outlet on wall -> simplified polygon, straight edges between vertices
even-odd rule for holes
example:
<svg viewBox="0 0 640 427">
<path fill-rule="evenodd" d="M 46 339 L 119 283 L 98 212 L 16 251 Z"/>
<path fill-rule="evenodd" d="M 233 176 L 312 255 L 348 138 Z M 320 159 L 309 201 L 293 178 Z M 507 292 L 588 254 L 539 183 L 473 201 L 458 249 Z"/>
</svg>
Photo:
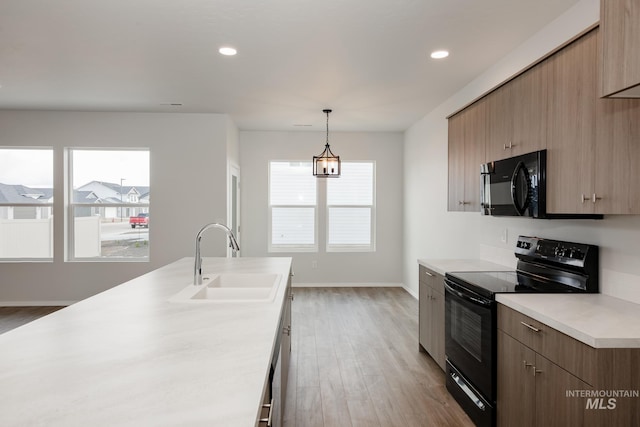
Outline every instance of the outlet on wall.
<svg viewBox="0 0 640 427">
<path fill-rule="evenodd" d="M 317 267 L 317 261 L 315 260 L 314 259 L 311 263 L 311 267 L 314 269 L 318 268 Z"/>
<path fill-rule="evenodd" d="M 506 244 L 508 241 L 508 229 L 506 228 L 505 227 L 502 231 L 500 236 L 500 240 L 501 242 Z"/>
</svg>

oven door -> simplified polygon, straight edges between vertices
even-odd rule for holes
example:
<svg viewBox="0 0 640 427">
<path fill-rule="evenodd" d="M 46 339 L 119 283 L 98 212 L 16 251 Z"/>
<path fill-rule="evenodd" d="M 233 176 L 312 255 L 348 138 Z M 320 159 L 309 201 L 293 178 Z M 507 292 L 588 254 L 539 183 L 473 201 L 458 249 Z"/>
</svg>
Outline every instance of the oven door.
<svg viewBox="0 0 640 427">
<path fill-rule="evenodd" d="M 457 284 L 445 279 L 445 351 L 447 359 L 464 378 L 490 402 L 496 402 L 495 384 L 496 380 L 496 317 L 495 302 Z"/>
</svg>

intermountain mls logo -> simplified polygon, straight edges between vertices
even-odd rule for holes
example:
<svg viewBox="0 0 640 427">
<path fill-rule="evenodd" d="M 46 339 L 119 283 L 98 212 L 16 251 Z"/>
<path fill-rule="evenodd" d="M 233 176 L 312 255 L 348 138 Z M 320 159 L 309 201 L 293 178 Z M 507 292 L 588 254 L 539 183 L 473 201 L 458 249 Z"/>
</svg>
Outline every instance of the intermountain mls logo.
<svg viewBox="0 0 640 427">
<path fill-rule="evenodd" d="M 586 405 L 585 409 L 595 409 L 614 410 L 616 407 L 618 398 L 636 398 L 640 397 L 640 390 L 566 390 L 565 397 L 571 397 L 586 398 Z"/>
</svg>

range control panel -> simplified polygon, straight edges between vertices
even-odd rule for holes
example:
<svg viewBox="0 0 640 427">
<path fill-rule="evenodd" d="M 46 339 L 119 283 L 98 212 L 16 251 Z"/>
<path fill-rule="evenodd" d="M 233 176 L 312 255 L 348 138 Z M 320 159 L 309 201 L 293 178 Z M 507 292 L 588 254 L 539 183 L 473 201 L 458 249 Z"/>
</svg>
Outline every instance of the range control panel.
<svg viewBox="0 0 640 427">
<path fill-rule="evenodd" d="M 582 266 L 587 261 L 587 257 L 590 252 L 597 251 L 597 246 L 585 244 L 559 241 L 535 237 L 519 236 L 516 246 L 515 254 L 520 258 L 518 255 L 525 256 L 532 259 L 549 260 L 561 264 Z"/>
</svg>

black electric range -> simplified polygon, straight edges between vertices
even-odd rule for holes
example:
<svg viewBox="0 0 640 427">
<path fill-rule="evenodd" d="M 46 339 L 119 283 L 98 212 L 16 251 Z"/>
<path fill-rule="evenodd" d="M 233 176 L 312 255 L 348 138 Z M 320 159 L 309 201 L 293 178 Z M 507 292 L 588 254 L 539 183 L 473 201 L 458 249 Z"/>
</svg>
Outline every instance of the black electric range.
<svg viewBox="0 0 640 427">
<path fill-rule="evenodd" d="M 516 271 L 453 272 L 445 274 L 445 351 L 447 358 L 447 388 L 477 426 L 495 426 L 497 369 L 496 357 L 497 351 L 497 309 L 495 299 L 495 294 L 520 292 L 529 293 L 598 293 L 599 250 L 597 246 L 532 237 L 520 236 L 516 244 L 515 255 L 518 261 Z"/>
</svg>

